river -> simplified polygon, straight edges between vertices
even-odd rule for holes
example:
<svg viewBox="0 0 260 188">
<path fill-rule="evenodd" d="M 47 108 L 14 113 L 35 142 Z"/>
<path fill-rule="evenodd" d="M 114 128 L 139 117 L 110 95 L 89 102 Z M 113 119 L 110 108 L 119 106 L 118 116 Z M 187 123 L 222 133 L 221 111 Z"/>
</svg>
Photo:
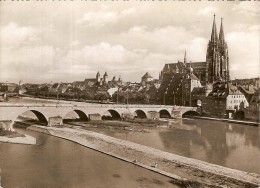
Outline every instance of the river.
<svg viewBox="0 0 260 188">
<path fill-rule="evenodd" d="M 1 173 L 0 186 L 7 188 L 21 187 L 32 188 L 83 188 L 87 187 L 94 188 L 116 188 L 129 187 L 133 188 L 142 187 L 156 188 L 158 187 L 175 188 L 179 187 L 171 183 L 172 179 L 158 174 L 142 168 L 89 149 L 75 143 L 65 140 L 39 133 L 19 129 L 19 131 L 35 137 L 37 140 L 37 145 L 25 145 L 0 143 L 0 165 Z"/>
<path fill-rule="evenodd" d="M 183 119 L 181 120 L 170 120 L 167 127 L 152 128 L 146 127 L 144 128 L 145 132 L 137 132 L 121 130 L 90 128 L 87 129 L 94 131 L 121 139 L 130 141 L 148 146 L 172 153 L 187 157 L 192 158 L 223 166 L 248 172 L 260 174 L 260 168 L 259 127 L 256 127 L 238 124 L 215 121 L 195 119 Z"/>
</svg>

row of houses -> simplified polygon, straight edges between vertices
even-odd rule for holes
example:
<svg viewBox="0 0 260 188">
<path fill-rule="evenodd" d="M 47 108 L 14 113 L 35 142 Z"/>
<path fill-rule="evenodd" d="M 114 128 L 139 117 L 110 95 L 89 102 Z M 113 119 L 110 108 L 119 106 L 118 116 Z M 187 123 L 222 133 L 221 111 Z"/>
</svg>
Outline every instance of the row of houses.
<svg viewBox="0 0 260 188">
<path fill-rule="evenodd" d="M 86 79 L 83 81 L 77 81 L 70 83 L 56 83 L 34 84 L 22 84 L 20 81 L 19 84 L 11 83 L 0 83 L 0 90 L 3 92 L 16 92 L 20 94 L 27 94 L 41 97 L 65 99 L 111 101 L 119 103 L 139 103 L 160 104 L 186 106 L 200 106 L 203 108 L 203 112 L 207 115 L 231 117 L 237 112 L 243 112 L 245 117 L 251 119 L 257 119 L 259 116 L 259 87 L 255 84 L 257 79 L 246 80 L 248 84 L 238 85 L 237 80 L 227 82 L 220 80 L 210 83 L 203 83 L 193 72 L 192 63 L 188 64 L 182 63 L 182 70 L 178 66 L 170 71 L 163 72 L 164 68 L 161 72 L 160 79 L 155 79 L 147 72 L 141 78 L 140 83 L 123 82 L 121 78 L 116 79 L 114 76 L 110 81 L 106 72 L 101 80 L 99 71 L 94 79 Z"/>
</svg>

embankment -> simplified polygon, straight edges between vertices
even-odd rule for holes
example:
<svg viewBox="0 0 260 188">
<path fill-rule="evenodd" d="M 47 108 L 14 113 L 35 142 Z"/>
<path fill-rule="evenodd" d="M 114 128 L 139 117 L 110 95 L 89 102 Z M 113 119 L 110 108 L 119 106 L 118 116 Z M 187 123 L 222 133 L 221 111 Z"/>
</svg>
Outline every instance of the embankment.
<svg viewBox="0 0 260 188">
<path fill-rule="evenodd" d="M 257 187 L 260 183 L 260 175 L 232 169 L 208 163 L 198 160 L 184 157 L 145 146 L 127 141 L 118 139 L 94 132 L 79 129 L 46 127 L 36 126 L 32 126 L 27 129 L 48 134 L 72 141 L 87 147 L 128 162 L 132 162 L 134 164 L 159 173 L 170 177 L 176 180 L 176 182 L 193 182 L 190 187 L 227 187 L 234 188 L 241 187 L 250 188 Z"/>
</svg>

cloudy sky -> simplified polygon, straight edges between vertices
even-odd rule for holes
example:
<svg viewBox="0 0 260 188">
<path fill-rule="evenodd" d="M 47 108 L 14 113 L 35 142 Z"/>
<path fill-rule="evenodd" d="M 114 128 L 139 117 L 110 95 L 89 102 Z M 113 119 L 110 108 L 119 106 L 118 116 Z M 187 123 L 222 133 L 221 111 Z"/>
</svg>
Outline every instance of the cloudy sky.
<svg viewBox="0 0 260 188">
<path fill-rule="evenodd" d="M 184 51 L 187 50 L 188 61 L 205 61 L 207 44 L 210 37 L 214 12 L 216 15 L 217 27 L 219 31 L 221 16 L 224 20 L 225 37 L 229 47 L 230 67 L 231 78 L 246 78 L 259 76 L 259 35 L 260 23 L 259 19 L 260 13 L 259 8 L 260 2 L 212 2 L 206 1 L 194 2 L 162 1 L 146 2 L 130 0 L 129 2 L 118 1 L 94 2 L 77 0 L 61 2 L 54 1 L 38 2 L 32 0 L 28 2 L 14 1 L 0 2 L 0 82 L 18 82 L 21 78 L 23 82 L 41 83 L 46 82 L 72 82 L 94 77 L 98 69 L 103 76 L 105 70 L 110 78 L 121 75 L 124 81 L 140 81 L 141 76 L 148 72 L 156 79 L 165 63 L 174 63 L 183 59 Z"/>
</svg>

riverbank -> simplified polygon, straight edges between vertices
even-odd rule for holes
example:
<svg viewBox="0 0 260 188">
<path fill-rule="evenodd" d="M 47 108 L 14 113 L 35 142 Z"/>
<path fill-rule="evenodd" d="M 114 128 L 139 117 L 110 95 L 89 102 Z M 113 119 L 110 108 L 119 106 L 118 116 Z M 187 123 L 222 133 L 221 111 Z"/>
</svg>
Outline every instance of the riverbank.
<svg viewBox="0 0 260 188">
<path fill-rule="evenodd" d="M 188 185 L 191 187 L 248 187 L 257 187 L 260 182 L 260 175 L 231 169 L 197 160 L 180 156 L 131 142 L 118 139 L 94 132 L 84 130 L 75 128 L 58 128 L 50 127 L 32 126 L 27 129 L 44 133 L 72 141 L 87 147 L 106 154 L 142 167 L 159 173 L 171 177 L 177 183 L 183 185 Z"/>
<path fill-rule="evenodd" d="M 245 121 L 241 120 L 230 119 L 218 118 L 211 117 L 199 116 L 187 116 L 188 118 L 201 119 L 209 120 L 218 121 L 233 123 L 247 125 L 252 126 L 256 126 L 260 127 L 260 123 L 258 122 Z"/>
<path fill-rule="evenodd" d="M 28 135 L 25 135 L 18 133 L 9 135 L 1 136 L 0 137 L 0 142 L 10 143 L 21 144 L 25 144 L 32 145 L 36 144 L 36 140 L 35 138 Z"/>
</svg>

